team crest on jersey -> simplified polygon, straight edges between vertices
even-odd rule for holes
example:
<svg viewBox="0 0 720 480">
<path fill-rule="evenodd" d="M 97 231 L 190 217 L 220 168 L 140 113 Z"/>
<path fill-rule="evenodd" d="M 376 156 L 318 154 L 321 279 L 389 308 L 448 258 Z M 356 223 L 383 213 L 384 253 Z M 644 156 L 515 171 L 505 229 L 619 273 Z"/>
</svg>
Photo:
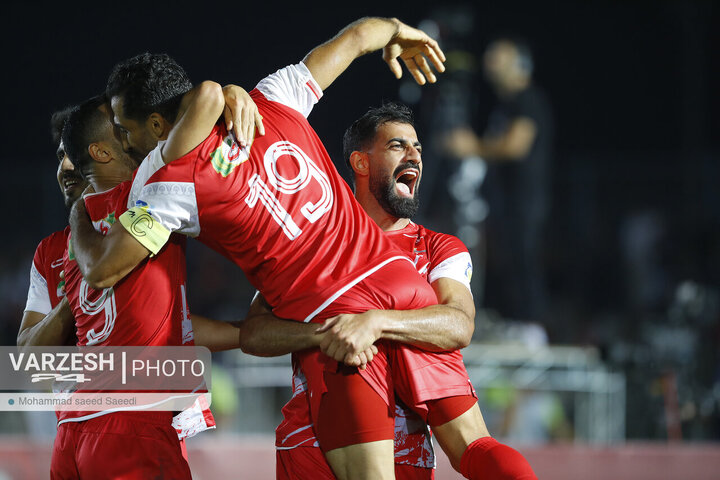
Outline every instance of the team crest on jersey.
<svg viewBox="0 0 720 480">
<path fill-rule="evenodd" d="M 250 152 L 250 146 L 242 148 L 236 143 L 232 135 L 229 135 L 223 139 L 221 144 L 211 155 L 211 163 L 216 172 L 220 174 L 225 178 L 238 166 L 248 160 Z"/>
<path fill-rule="evenodd" d="M 116 221 L 115 212 L 111 212 L 110 214 L 103 219 L 98 221 L 92 221 L 93 225 L 97 231 L 100 231 L 103 235 L 107 235 L 111 227 Z"/>
</svg>

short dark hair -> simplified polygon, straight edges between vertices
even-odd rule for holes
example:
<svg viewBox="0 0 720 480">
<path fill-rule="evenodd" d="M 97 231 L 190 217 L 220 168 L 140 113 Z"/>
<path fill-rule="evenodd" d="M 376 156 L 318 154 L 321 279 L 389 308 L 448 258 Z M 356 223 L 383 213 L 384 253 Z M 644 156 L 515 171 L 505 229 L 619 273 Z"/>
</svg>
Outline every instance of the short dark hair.
<svg viewBox="0 0 720 480">
<path fill-rule="evenodd" d="M 69 106 L 57 111 L 52 114 L 50 123 L 51 129 L 51 137 L 54 144 L 57 147 L 60 143 L 62 139 L 62 132 L 66 121 L 72 110 L 73 106 Z"/>
<path fill-rule="evenodd" d="M 367 149 L 377 133 L 377 129 L 383 124 L 389 122 L 408 124 L 414 127 L 414 121 L 412 112 L 409 107 L 403 104 L 392 102 L 387 102 L 380 106 L 369 109 L 366 113 L 359 118 L 345 131 L 343 139 L 343 152 L 346 163 L 351 172 L 354 184 L 354 174 L 350 162 L 350 157 L 353 151 L 364 151 Z"/>
<path fill-rule="evenodd" d="M 143 122 L 151 113 L 158 112 L 171 123 L 175 121 L 183 95 L 193 88 L 186 72 L 176 61 L 166 54 L 151 54 L 146 52 L 116 64 L 108 79 L 106 90 L 107 99 L 111 99 L 116 96 L 121 96 L 123 100 L 123 110 L 126 117 Z"/>
<path fill-rule="evenodd" d="M 66 153 L 77 171 L 85 178 L 93 160 L 88 151 L 88 146 L 92 143 L 101 140 L 103 134 L 102 127 L 105 114 L 98 109 L 107 101 L 105 95 L 97 95 L 72 108 L 66 120 L 62 135 L 62 139 Z"/>
</svg>

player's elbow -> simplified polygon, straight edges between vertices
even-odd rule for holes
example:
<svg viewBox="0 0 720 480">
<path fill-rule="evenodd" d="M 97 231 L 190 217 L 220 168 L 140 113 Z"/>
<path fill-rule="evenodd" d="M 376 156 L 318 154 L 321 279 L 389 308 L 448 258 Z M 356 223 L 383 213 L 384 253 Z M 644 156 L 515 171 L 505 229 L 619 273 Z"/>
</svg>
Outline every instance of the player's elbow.
<svg viewBox="0 0 720 480">
<path fill-rule="evenodd" d="M 197 95 L 196 99 L 198 104 L 202 105 L 209 110 L 217 111 L 218 116 L 222 113 L 225 103 L 222 87 L 221 85 L 213 81 L 203 81 L 197 88 Z"/>
<path fill-rule="evenodd" d="M 466 347 L 470 344 L 472 337 L 474 328 L 470 327 L 472 328 L 467 328 L 461 331 L 458 335 L 456 339 L 456 349 L 462 349 Z"/>
<path fill-rule="evenodd" d="M 452 340 L 454 342 L 453 349 L 461 349 L 467 347 L 471 342 L 474 332 L 474 309 L 472 309 L 472 315 L 468 312 L 463 312 L 460 316 L 457 326 L 453 333 Z"/>
</svg>

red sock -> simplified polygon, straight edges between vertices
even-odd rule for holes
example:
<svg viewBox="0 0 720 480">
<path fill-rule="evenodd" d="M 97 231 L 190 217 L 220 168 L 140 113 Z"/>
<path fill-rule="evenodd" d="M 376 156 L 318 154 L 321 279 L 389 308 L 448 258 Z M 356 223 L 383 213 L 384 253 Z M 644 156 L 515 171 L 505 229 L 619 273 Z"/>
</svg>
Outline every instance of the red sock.
<svg viewBox="0 0 720 480">
<path fill-rule="evenodd" d="M 491 437 L 483 437 L 470 444 L 462 455 L 460 468 L 462 475 L 471 480 L 538 480 L 526 459 L 516 450 L 506 445 L 500 443 Z"/>
</svg>

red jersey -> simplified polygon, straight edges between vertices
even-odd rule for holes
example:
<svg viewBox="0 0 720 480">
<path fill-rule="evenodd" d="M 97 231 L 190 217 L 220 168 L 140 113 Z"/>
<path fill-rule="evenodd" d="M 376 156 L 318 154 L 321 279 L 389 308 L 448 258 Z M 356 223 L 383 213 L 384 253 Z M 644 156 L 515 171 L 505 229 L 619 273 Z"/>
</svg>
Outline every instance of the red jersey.
<svg viewBox="0 0 720 480">
<path fill-rule="evenodd" d="M 113 287 L 100 290 L 91 289 L 85 281 L 77 265 L 71 248 L 65 252 L 64 265 L 68 300 L 75 317 L 78 345 L 129 346 L 162 346 L 181 345 L 192 341 L 192 327 L 185 299 L 185 247 L 186 239 L 181 236 L 172 236 L 161 253 L 139 264 L 131 273 Z M 86 209 L 95 228 L 105 234 L 120 215 L 126 210 L 127 200 L 131 185 L 129 181 L 120 184 L 108 191 L 85 196 Z M 84 412 L 60 412 L 61 421 L 79 421 L 109 413 L 105 411 L 91 414 Z"/>
<path fill-rule="evenodd" d="M 384 233 L 387 237 L 403 251 L 414 262 L 419 273 L 431 284 L 439 278 L 449 278 L 462 282 L 469 290 L 472 271 L 472 264 L 470 256 L 464 244 L 455 236 L 434 232 L 412 222 L 403 229 Z M 400 403 L 396 403 L 395 414 L 395 436 L 394 443 L 395 463 L 427 468 L 434 468 L 435 460 L 429 429 L 419 416 Z M 283 450 L 301 447 L 319 447 L 313 431 L 307 399 L 307 383 L 302 371 L 295 367 L 293 377 L 293 396 L 283 409 L 283 421 L 276 430 L 276 449 Z"/>
<path fill-rule="evenodd" d="M 127 215 L 120 220 L 132 235 L 154 252 L 159 249 L 171 231 L 194 236 L 241 267 L 253 285 L 262 293 L 278 317 L 309 321 L 350 288 L 389 262 L 409 260 L 388 239 L 357 203 L 349 187 L 340 176 L 320 140 L 305 118 L 321 95 L 321 90 L 304 64 L 284 68 L 262 80 L 251 95 L 264 119 L 266 135 L 256 138 L 249 147 L 241 150 L 223 125 L 216 126 L 205 141 L 188 154 L 163 166 L 160 144 L 143 162 L 136 177 L 129 205 L 136 218 L 150 218 L 137 224 Z M 410 291 L 428 289 L 420 277 L 398 287 Z"/>
<path fill-rule="evenodd" d="M 63 256 L 67 246 L 68 238 L 70 234 L 70 229 L 68 225 L 64 230 L 55 232 L 41 241 L 34 254 L 30 277 L 30 283 L 25 311 L 32 311 L 47 315 L 61 300 L 64 295 L 63 289 L 64 283 L 60 278 L 60 273 L 63 269 Z"/>
</svg>

